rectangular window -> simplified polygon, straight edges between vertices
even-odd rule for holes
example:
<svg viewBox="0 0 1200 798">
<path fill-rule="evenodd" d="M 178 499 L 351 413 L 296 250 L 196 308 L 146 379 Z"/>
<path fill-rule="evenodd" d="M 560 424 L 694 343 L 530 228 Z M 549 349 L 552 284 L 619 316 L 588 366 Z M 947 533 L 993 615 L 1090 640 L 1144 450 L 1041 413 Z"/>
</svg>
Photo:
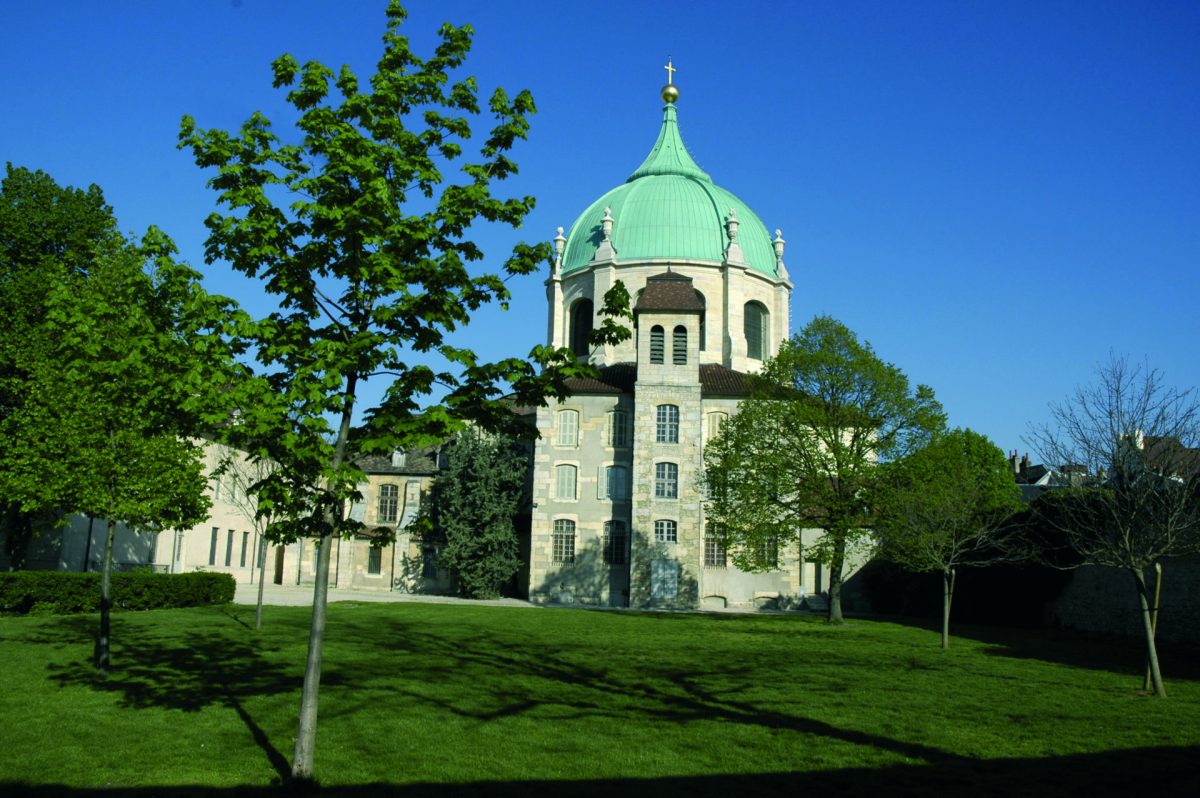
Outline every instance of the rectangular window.
<svg viewBox="0 0 1200 798">
<path fill-rule="evenodd" d="M 224 562 L 225 566 L 228 567 L 232 565 L 232 558 L 235 530 L 228 530 Z"/>
<path fill-rule="evenodd" d="M 673 463 L 664 462 L 655 464 L 655 498 L 661 498 L 674 499 L 678 498 L 678 466 Z"/>
<path fill-rule="evenodd" d="M 621 410 L 614 410 L 609 413 L 609 446 L 616 448 L 623 448 L 628 447 L 628 431 L 629 427 L 628 420 L 628 413 Z"/>
<path fill-rule="evenodd" d="M 765 566 L 771 569 L 776 569 L 778 566 L 778 542 L 777 538 L 771 537 L 759 544 L 756 548 L 756 559 Z"/>
<path fill-rule="evenodd" d="M 556 445 L 563 447 L 578 447 L 578 433 L 579 413 L 574 410 L 564 410 L 557 413 L 557 432 Z"/>
<path fill-rule="evenodd" d="M 676 522 L 672 520 L 659 520 L 654 522 L 654 531 L 655 541 L 661 543 L 677 543 L 678 539 L 677 526 Z"/>
<path fill-rule="evenodd" d="M 389 484 L 383 484 L 379 489 L 377 518 L 379 523 L 395 523 L 398 515 L 399 489 L 397 485 Z"/>
<path fill-rule="evenodd" d="M 677 405 L 664 404 L 656 407 L 656 443 L 679 443 L 679 409 Z"/>
<path fill-rule="evenodd" d="M 707 415 L 707 440 L 714 438 L 719 432 L 723 423 L 727 420 L 729 414 L 722 412 L 714 412 Z"/>
<path fill-rule="evenodd" d="M 679 568 L 678 563 L 673 560 L 665 559 L 651 561 L 651 599 L 671 601 L 677 599 Z"/>
<path fill-rule="evenodd" d="M 239 563 L 239 567 L 246 567 L 249 541 L 249 531 L 243 531 L 242 534 Z"/>
<path fill-rule="evenodd" d="M 221 501 L 222 491 L 222 478 L 220 474 L 215 474 L 213 478 L 214 479 L 213 490 L 213 499 L 215 503 Z"/>
<path fill-rule="evenodd" d="M 575 522 L 568 520 L 560 519 L 554 521 L 552 540 L 552 562 L 558 564 L 566 564 L 575 562 Z"/>
<path fill-rule="evenodd" d="M 557 465 L 556 469 L 555 490 L 555 498 L 559 500 L 573 501 L 577 499 L 577 468 L 573 465 Z"/>
<path fill-rule="evenodd" d="M 718 536 L 713 534 L 711 530 L 706 533 L 704 544 L 704 565 L 708 567 L 726 568 L 726 552 Z"/>
<path fill-rule="evenodd" d="M 604 527 L 603 552 L 603 562 L 611 565 L 624 565 L 627 561 L 626 556 L 628 541 L 624 521 L 606 521 Z"/>
<path fill-rule="evenodd" d="M 422 562 L 422 570 L 421 577 L 427 579 L 433 579 L 437 577 L 437 550 L 433 547 L 426 547 L 423 549 Z"/>
<path fill-rule="evenodd" d="M 381 572 L 382 558 L 382 548 L 378 545 L 372 544 L 369 549 L 368 556 L 367 573 L 371 575 L 379 575 Z"/>
<path fill-rule="evenodd" d="M 600 498 L 612 501 L 625 501 L 628 497 L 627 486 L 628 482 L 627 469 L 623 466 L 615 465 L 602 467 Z"/>
<path fill-rule="evenodd" d="M 219 527 L 212 527 L 211 534 L 210 549 L 208 563 L 211 566 L 216 565 L 217 559 L 218 542 L 220 531 Z"/>
</svg>

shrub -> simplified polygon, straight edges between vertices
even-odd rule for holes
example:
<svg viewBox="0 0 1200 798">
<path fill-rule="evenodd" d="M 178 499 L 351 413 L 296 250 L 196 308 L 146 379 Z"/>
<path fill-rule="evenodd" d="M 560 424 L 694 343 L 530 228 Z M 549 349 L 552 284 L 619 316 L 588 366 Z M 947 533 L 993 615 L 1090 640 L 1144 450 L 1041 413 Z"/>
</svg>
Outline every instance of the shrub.
<svg viewBox="0 0 1200 798">
<path fill-rule="evenodd" d="M 236 583 L 231 575 L 214 573 L 160 574 L 140 572 L 111 574 L 111 590 L 114 609 L 138 610 L 188 607 L 228 603 L 233 600 Z M 96 573 L 69 573 L 48 571 L 0 572 L 0 612 L 20 614 L 60 614 L 95 611 L 99 609 L 101 576 Z"/>
</svg>

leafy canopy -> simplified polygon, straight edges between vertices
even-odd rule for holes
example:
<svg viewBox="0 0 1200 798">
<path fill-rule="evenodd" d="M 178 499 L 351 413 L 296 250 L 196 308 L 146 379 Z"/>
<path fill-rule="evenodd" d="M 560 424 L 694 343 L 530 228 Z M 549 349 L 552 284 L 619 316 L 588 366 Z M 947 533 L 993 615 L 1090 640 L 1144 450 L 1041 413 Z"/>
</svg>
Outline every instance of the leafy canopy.
<svg viewBox="0 0 1200 798">
<path fill-rule="evenodd" d="M 872 525 L 875 511 L 862 493 L 875 477 L 877 461 L 903 456 L 941 427 L 945 416 L 928 386 L 909 387 L 908 378 L 896 367 L 880 360 L 871 348 L 841 323 L 829 317 L 817 317 L 783 345 L 752 382 L 753 392 L 705 449 L 705 466 L 710 495 L 709 514 L 734 542 L 746 543 L 748 552 L 760 549 L 769 539 L 794 539 L 803 527 L 817 527 L 843 537 Z"/>
<path fill-rule="evenodd" d="M 474 118 L 482 113 L 476 77 L 459 74 L 471 44 L 472 28 L 443 25 L 432 57 L 419 58 L 399 30 L 406 14 L 395 1 L 388 6 L 383 56 L 366 86 L 347 66 L 339 70 L 284 54 L 273 63 L 274 87 L 284 88 L 295 113 L 295 135 L 281 139 L 263 113 L 253 113 L 237 132 L 198 129 L 190 116 L 182 120 L 179 146 L 191 149 L 198 165 L 216 170 L 209 183 L 226 212 L 209 216 L 206 256 L 259 279 L 280 306 L 244 330 L 262 369 L 257 392 L 247 397 L 234 440 L 256 457 L 270 459 L 284 466 L 260 487 L 260 504 L 265 510 L 287 504 L 330 512 L 297 511 L 300 533 L 348 532 L 353 523 L 339 513 L 362 477 L 346 453 L 358 389 L 365 380 L 384 379 L 390 382 L 380 406 L 368 409 L 355 446 L 365 453 L 442 441 L 469 419 L 490 428 L 517 424 L 501 395 L 511 390 L 517 403 L 534 404 L 564 392 L 566 378 L 584 370 L 567 351 L 538 346 L 526 357 L 483 362 L 469 349 L 453 345 L 449 339 L 484 303 L 508 301 L 507 277 L 531 273 L 550 258 L 549 244 L 517 244 L 496 273 L 475 274 L 470 268 L 485 255 L 468 236 L 479 221 L 519 227 L 534 204 L 533 197 L 496 197 L 493 185 L 518 172 L 507 152 L 526 135 L 535 104 L 527 90 L 512 96 L 498 87 L 485 105 L 494 123 L 469 160 Z M 436 391 L 445 392 L 439 405 L 423 406 Z"/>
<path fill-rule="evenodd" d="M 188 526 L 201 520 L 207 507 L 197 445 L 187 440 L 223 417 L 219 391 L 232 377 L 232 353 L 226 333 L 234 312 L 230 301 L 204 293 L 197 273 L 176 261 L 174 245 L 164 233 L 152 227 L 138 244 L 117 233 L 117 224 L 97 187 L 84 191 L 59 187 L 46 174 L 9 167 L 0 208 L 0 249 L 4 250 L 3 295 L 6 306 L 27 297 L 36 286 L 36 302 L 14 310 L 13 325 L 4 327 L 6 344 L 19 335 L 19 345 L 4 349 L 6 386 L 20 395 L 0 418 L 0 437 L 6 442 L 0 481 L 5 497 L 25 511 L 76 511 L 142 526 Z"/>
<path fill-rule="evenodd" d="M 943 571 L 966 565 L 984 565 L 1004 561 L 1017 553 L 1009 547 L 1010 530 L 1004 524 L 1021 506 L 1019 489 L 1005 454 L 986 437 L 968 429 L 957 429 L 935 437 L 931 442 L 902 459 L 885 465 L 877 488 L 880 516 L 876 529 L 880 554 L 913 571 Z"/>
<path fill-rule="evenodd" d="M 706 446 L 704 457 L 709 496 L 708 515 L 739 567 L 758 570 L 775 567 L 773 553 L 779 543 L 802 540 L 803 529 L 816 527 L 825 533 L 806 546 L 806 556 L 829 564 L 830 621 L 841 622 L 840 590 L 843 565 L 848 551 L 876 521 L 878 509 L 870 500 L 870 488 L 878 474 L 877 461 L 900 457 L 925 441 L 944 425 L 944 413 L 926 385 L 911 389 L 907 378 L 898 368 L 877 358 L 872 348 L 841 323 L 829 317 L 818 317 L 785 343 L 752 382 L 753 393 Z"/>
</svg>

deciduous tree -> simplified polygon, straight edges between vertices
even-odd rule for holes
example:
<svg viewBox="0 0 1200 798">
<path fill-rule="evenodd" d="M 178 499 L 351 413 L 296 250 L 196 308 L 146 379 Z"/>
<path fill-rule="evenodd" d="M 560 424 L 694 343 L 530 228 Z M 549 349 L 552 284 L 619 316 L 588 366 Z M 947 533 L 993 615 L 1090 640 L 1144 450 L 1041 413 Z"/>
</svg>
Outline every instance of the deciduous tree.
<svg viewBox="0 0 1200 798">
<path fill-rule="evenodd" d="M 818 317 L 786 342 L 752 382 L 753 391 L 705 448 L 704 460 L 710 499 L 707 505 L 709 520 L 735 551 L 735 561 L 742 567 L 766 567 L 757 552 L 770 551 L 773 545 L 799 541 L 804 528 L 819 528 L 824 534 L 806 554 L 829 567 L 829 621 L 842 623 L 841 588 L 848 548 L 876 523 L 878 508 L 870 501 L 870 488 L 878 475 L 877 462 L 903 456 L 923 444 L 944 424 L 944 415 L 930 388 L 922 385 L 913 389 L 900 369 L 879 359 L 871 347 L 841 323 L 829 317 Z"/>
<path fill-rule="evenodd" d="M 875 527 L 878 552 L 909 571 L 939 571 L 943 576 L 942 648 L 949 648 L 949 622 L 958 569 L 964 566 L 985 566 L 1022 558 L 1020 535 L 1007 521 L 1021 506 L 1019 488 L 1004 453 L 987 438 L 968 429 L 957 429 L 940 435 L 906 457 L 881 467 L 881 474 L 874 491 L 879 514 Z"/>
<path fill-rule="evenodd" d="M 249 335 L 268 390 L 246 406 L 235 429 L 238 445 L 256 458 L 269 458 L 280 466 L 258 491 L 259 502 L 292 519 L 291 530 L 319 540 L 310 639 L 292 773 L 298 781 L 312 778 L 331 540 L 358 527 L 342 510 L 356 495 L 362 473 L 347 456 L 361 386 L 370 378 L 390 381 L 381 405 L 368 410 L 356 442 L 358 452 L 388 452 L 445 440 L 469 418 L 487 428 L 519 425 L 500 395 L 511 390 L 519 403 L 534 404 L 565 391 L 565 379 L 584 370 L 567 351 L 537 346 L 528 357 L 486 362 L 448 339 L 486 302 L 507 303 L 505 276 L 530 273 L 549 260 L 549 245 L 518 244 L 497 273 L 480 274 L 469 267 L 484 256 L 470 236 L 477 221 L 518 227 L 534 204 L 531 197 L 499 198 L 492 186 L 517 172 L 508 152 L 526 133 L 534 105 L 530 93 L 495 90 L 486 106 L 496 121 L 471 161 L 463 162 L 479 107 L 477 78 L 460 73 L 470 46 L 472 28 L 444 25 L 432 56 L 419 58 L 399 30 L 406 14 L 395 1 L 388 6 L 383 54 L 366 86 L 347 66 L 335 71 L 314 60 L 301 65 L 289 54 L 273 62 L 275 87 L 287 87 L 296 133 L 285 142 L 261 113 L 253 113 L 237 132 L 198 129 L 190 117 L 183 118 L 179 146 L 191 149 L 199 166 L 216 170 L 210 181 L 226 211 L 209 216 L 206 257 L 261 280 L 280 308 L 255 324 Z M 440 404 L 424 406 L 434 388 L 444 392 Z M 287 508 L 313 508 L 303 515 Z"/>
<path fill-rule="evenodd" d="M 1166 696 L 1155 641 L 1158 609 L 1146 577 L 1150 571 L 1160 574 L 1164 559 L 1200 553 L 1200 402 L 1194 389 L 1180 390 L 1169 386 L 1158 369 L 1130 363 L 1127 358 L 1111 354 L 1108 362 L 1097 368 L 1096 383 L 1078 388 L 1068 400 L 1050 405 L 1051 422 L 1031 431 L 1030 438 L 1046 462 L 1063 466 L 1082 466 L 1093 478 L 1090 484 L 1076 485 L 1042 503 L 1040 518 L 1061 532 L 1082 563 L 1117 568 L 1130 574 L 1142 617 L 1149 681 L 1155 695 Z"/>
<path fill-rule="evenodd" d="M 39 331 L 46 318 L 46 298 L 57 286 L 84 280 L 98 261 L 111 257 L 124 246 L 114 215 L 95 184 L 84 190 L 60 186 L 46 173 L 8 164 L 0 188 L 0 320 L 0 422 L 19 410 L 31 395 L 29 363 L 40 359 L 32 350 L 47 340 Z M 0 529 L 4 534 L 10 570 L 23 567 L 31 540 L 40 530 L 54 526 L 63 511 L 56 498 L 38 494 L 51 503 L 39 505 L 33 496 L 19 496 L 4 490 L 0 496 Z M 13 441 L 0 436 L 0 470 L 22 454 L 13 448 Z"/>
<path fill-rule="evenodd" d="M 16 362 L 24 375 L 22 404 L 0 422 L 0 434 L 10 446 L 0 478 L 0 490 L 25 507 L 55 507 L 108 521 L 102 565 L 101 625 L 95 664 L 103 671 L 109 666 L 110 614 L 109 579 L 116 526 L 121 521 L 131 528 L 154 530 L 192 526 L 205 518 L 208 505 L 200 448 L 193 435 L 224 418 L 219 392 L 234 372 L 225 329 L 234 312 L 228 301 L 204 293 L 195 272 L 175 260 L 173 243 L 153 227 L 138 246 L 121 241 L 88 264 L 86 273 L 46 286 L 43 322 L 27 330 L 28 344 Z"/>
</svg>

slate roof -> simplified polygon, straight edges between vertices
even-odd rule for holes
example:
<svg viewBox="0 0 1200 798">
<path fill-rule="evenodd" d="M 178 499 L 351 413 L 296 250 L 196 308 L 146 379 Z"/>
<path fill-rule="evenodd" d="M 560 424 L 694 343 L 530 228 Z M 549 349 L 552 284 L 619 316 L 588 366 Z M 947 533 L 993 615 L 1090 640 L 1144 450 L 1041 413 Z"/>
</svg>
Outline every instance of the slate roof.
<svg viewBox="0 0 1200 798">
<path fill-rule="evenodd" d="M 637 376 L 636 364 L 631 362 L 615 364 L 599 368 L 600 375 L 599 379 L 588 378 L 567 380 L 568 389 L 573 394 L 610 395 L 632 394 Z M 702 364 L 699 369 L 702 396 L 708 397 L 713 396 L 741 397 L 748 396 L 747 375 L 718 364 Z"/>
<path fill-rule="evenodd" d="M 743 397 L 749 395 L 749 388 L 746 374 L 728 368 L 720 364 L 701 364 L 700 369 L 701 392 L 703 396 L 718 396 Z"/>
<path fill-rule="evenodd" d="M 682 274 L 668 272 L 649 277 L 634 309 L 635 312 L 656 311 L 704 312 L 705 307 L 692 285 L 692 279 Z"/>
<path fill-rule="evenodd" d="M 599 368 L 600 375 L 599 379 L 591 378 L 574 378 L 567 381 L 568 390 L 573 394 L 613 394 L 632 393 L 634 384 L 636 380 L 636 363 L 619 363 Z"/>
<path fill-rule="evenodd" d="M 428 447 L 419 447 L 406 450 L 405 464 L 401 466 L 393 466 L 391 455 L 371 454 L 360 455 L 354 458 L 355 464 L 367 474 L 434 475 L 437 471 L 438 447 L 430 446 Z"/>
</svg>

